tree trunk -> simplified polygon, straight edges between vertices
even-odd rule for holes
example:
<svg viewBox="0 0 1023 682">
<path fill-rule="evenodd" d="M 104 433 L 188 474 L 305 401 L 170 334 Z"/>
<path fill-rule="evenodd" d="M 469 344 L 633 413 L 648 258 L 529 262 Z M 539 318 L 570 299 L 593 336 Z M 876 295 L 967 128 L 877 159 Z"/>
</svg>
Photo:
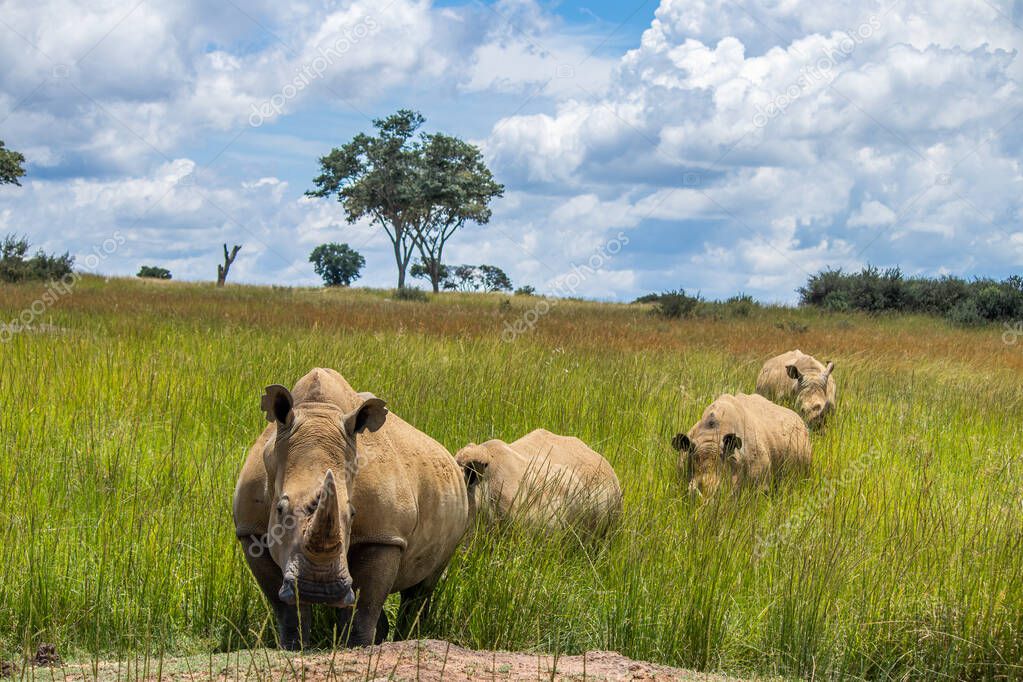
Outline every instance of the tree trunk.
<svg viewBox="0 0 1023 682">
<path fill-rule="evenodd" d="M 440 269 L 441 267 L 439 259 L 432 259 L 430 265 L 430 274 L 433 293 L 439 293 L 440 289 Z"/>
<path fill-rule="evenodd" d="M 442 238 L 436 249 L 436 256 L 434 259 L 434 264 L 436 275 L 436 279 L 434 285 L 434 293 L 438 292 L 439 290 L 441 268 L 443 267 L 443 254 L 444 242 L 446 238 L 441 234 Z"/>
<path fill-rule="evenodd" d="M 227 244 L 223 244 L 224 260 L 224 265 L 217 265 L 217 281 L 216 286 L 221 287 L 225 286 L 226 280 L 229 270 L 241 248 L 241 245 L 234 245 L 229 254 Z"/>
<path fill-rule="evenodd" d="M 405 284 L 406 263 L 403 259 L 402 252 L 402 244 L 404 240 L 404 230 L 400 227 L 395 225 L 392 241 L 398 274 L 398 281 L 397 285 L 398 289 L 403 289 Z"/>
</svg>

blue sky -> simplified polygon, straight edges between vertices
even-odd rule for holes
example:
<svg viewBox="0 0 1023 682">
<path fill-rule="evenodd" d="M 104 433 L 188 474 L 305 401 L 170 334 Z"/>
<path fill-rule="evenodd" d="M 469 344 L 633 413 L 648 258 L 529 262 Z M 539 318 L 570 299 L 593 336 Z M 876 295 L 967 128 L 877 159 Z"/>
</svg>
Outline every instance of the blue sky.
<svg viewBox="0 0 1023 682">
<path fill-rule="evenodd" d="M 807 275 L 825 267 L 900 266 L 910 274 L 1005 277 L 1023 266 L 1023 61 L 1023 0 L 924 2 L 898 0 L 822 6 L 810 0 L 757 4 L 715 0 L 628 2 L 431 2 L 416 0 L 272 3 L 115 1 L 92 3 L 11 1 L 0 18 L 0 139 L 30 158 L 24 187 L 0 187 L 0 232 L 25 233 L 36 245 L 85 257 L 116 233 L 125 239 L 95 267 L 99 273 L 131 275 L 144 263 L 167 265 L 179 279 L 213 279 L 222 241 L 245 245 L 232 273 L 234 281 L 274 284 L 316 284 L 307 254 L 322 241 L 347 241 L 367 256 L 361 285 L 390 287 L 396 278 L 388 240 L 368 224 L 346 225 L 336 203 L 302 197 L 317 172 L 317 157 L 401 106 L 422 110 L 429 127 L 478 143 L 506 192 L 487 227 L 468 226 L 449 246 L 448 261 L 499 264 L 517 283 L 562 293 L 568 275 L 619 239 L 626 245 L 569 292 L 588 297 L 627 301 L 645 292 L 681 288 L 721 298 L 743 291 L 765 300 L 791 302 Z"/>
</svg>

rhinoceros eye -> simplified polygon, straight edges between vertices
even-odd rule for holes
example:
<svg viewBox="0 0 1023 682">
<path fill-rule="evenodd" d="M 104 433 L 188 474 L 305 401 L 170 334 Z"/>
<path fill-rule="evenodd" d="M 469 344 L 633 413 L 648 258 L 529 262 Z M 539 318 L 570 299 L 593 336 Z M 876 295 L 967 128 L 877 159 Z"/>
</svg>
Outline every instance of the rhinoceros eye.
<svg viewBox="0 0 1023 682">
<path fill-rule="evenodd" d="M 304 510 L 307 515 L 312 515 L 316 510 L 318 506 L 319 502 L 319 495 L 310 501 L 305 507 Z"/>
<path fill-rule="evenodd" d="M 350 505 L 349 507 L 350 513 L 350 518 L 354 518 L 356 514 L 356 511 L 354 507 Z"/>
</svg>

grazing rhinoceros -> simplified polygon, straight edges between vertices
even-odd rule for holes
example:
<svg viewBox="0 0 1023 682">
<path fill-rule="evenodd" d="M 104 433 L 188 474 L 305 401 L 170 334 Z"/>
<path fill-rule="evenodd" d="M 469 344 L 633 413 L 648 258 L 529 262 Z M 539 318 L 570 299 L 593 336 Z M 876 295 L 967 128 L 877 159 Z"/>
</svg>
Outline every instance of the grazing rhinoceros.
<svg viewBox="0 0 1023 682">
<path fill-rule="evenodd" d="M 463 468 L 469 493 L 471 517 L 483 506 L 494 515 L 532 526 L 554 530 L 572 528 L 594 535 L 605 533 L 621 513 L 622 495 L 618 478 L 608 462 L 578 438 L 558 435 L 542 429 L 537 429 L 510 444 L 496 438 L 479 445 L 470 444 L 458 452 L 456 460 Z"/>
<path fill-rule="evenodd" d="M 679 433 L 672 440 L 672 445 L 680 454 L 678 465 L 681 472 L 688 477 L 689 494 L 703 497 L 713 494 L 719 486 L 722 477 L 727 476 L 735 488 L 745 485 L 764 487 L 772 477 L 787 471 L 808 471 L 812 458 L 808 430 L 801 418 L 790 409 L 777 405 L 760 395 L 740 394 L 720 396 L 704 410 L 702 417 L 686 434 Z"/>
<path fill-rule="evenodd" d="M 772 400 L 790 400 L 794 398 L 799 410 L 806 422 L 812 426 L 821 425 L 834 406 L 836 397 L 836 385 L 832 373 L 835 364 L 829 361 L 826 365 L 797 349 L 769 359 L 764 365 L 758 376 L 756 383 L 756 392 Z"/>
<path fill-rule="evenodd" d="M 335 370 L 316 368 L 300 379 L 292 392 L 278 385 L 268 387 L 261 403 L 270 423 L 250 450 L 237 483 L 233 508 L 236 531 L 251 571 L 275 611 L 282 645 L 291 649 L 308 642 L 312 603 L 340 608 L 340 631 L 351 645 L 367 645 L 384 640 L 389 626 L 382 607 L 389 593 L 402 592 L 395 637 L 406 638 L 418 618 L 425 616 L 431 593 L 468 526 L 468 500 L 462 472 L 444 447 L 387 410 L 383 401 L 368 393 L 356 393 Z"/>
</svg>

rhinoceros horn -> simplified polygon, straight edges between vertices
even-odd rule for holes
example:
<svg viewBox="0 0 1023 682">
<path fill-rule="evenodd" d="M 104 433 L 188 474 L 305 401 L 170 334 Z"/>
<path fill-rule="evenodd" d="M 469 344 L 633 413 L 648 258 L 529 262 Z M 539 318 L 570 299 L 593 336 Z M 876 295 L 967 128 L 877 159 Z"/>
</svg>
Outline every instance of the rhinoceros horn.
<svg viewBox="0 0 1023 682">
<path fill-rule="evenodd" d="M 328 470 L 324 479 L 319 495 L 317 506 L 312 518 L 307 534 L 307 545 L 310 550 L 319 553 L 326 553 L 336 548 L 340 541 L 340 528 L 336 486 L 332 471 Z"/>
</svg>

